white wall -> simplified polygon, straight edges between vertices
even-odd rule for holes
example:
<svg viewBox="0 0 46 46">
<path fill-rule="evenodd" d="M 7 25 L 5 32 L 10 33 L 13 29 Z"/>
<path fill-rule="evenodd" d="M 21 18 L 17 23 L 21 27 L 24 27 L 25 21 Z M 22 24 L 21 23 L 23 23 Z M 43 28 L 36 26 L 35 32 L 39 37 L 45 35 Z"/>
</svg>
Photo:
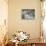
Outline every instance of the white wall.
<svg viewBox="0 0 46 46">
<path fill-rule="evenodd" d="M 41 12 L 40 0 L 9 0 L 9 11 L 8 22 L 9 20 L 8 26 L 9 32 L 8 30 L 9 36 L 13 34 L 13 33 L 17 33 L 15 32 L 19 30 L 21 31 L 24 30 L 22 31 L 26 31 L 26 32 L 31 34 L 31 38 L 39 38 L 40 36 L 40 24 Z M 21 17 L 21 9 L 35 9 L 35 19 L 33 20 L 22 20 Z"/>
</svg>

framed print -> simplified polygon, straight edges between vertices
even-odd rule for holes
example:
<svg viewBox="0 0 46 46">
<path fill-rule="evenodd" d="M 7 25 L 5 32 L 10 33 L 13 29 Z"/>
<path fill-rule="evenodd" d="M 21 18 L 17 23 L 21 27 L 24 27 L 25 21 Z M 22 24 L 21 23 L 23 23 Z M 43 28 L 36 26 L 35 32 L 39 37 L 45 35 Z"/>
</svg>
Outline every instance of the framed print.
<svg viewBox="0 0 46 46">
<path fill-rule="evenodd" d="M 31 19 L 34 19 L 35 17 L 35 9 L 22 9 L 22 19 L 29 19 L 27 20 Z"/>
</svg>

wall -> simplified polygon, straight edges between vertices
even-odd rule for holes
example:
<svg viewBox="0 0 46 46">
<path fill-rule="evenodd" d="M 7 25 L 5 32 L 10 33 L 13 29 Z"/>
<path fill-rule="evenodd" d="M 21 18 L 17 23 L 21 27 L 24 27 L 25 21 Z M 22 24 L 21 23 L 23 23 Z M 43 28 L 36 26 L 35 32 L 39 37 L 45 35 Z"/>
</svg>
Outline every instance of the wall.
<svg viewBox="0 0 46 46">
<path fill-rule="evenodd" d="M 8 23 L 9 21 L 8 26 L 8 28 L 9 32 L 8 30 L 9 36 L 14 33 L 17 33 L 15 32 L 19 30 L 22 31 L 26 31 L 26 32 L 31 34 L 31 38 L 39 38 L 40 36 L 40 23 L 41 13 L 40 4 L 40 0 L 9 0 L 9 10 Z M 35 19 L 33 20 L 22 20 L 21 17 L 21 9 L 35 9 Z"/>
</svg>

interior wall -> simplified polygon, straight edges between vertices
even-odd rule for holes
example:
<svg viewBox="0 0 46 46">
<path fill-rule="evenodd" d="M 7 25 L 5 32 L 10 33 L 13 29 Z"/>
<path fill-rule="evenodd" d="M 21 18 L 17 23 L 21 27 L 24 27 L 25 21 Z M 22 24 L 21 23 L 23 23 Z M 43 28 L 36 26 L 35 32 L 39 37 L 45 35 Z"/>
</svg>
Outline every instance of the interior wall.
<svg viewBox="0 0 46 46">
<path fill-rule="evenodd" d="M 8 30 L 9 36 L 13 34 L 14 33 L 16 33 L 16 31 L 19 31 L 17 30 L 21 31 L 25 31 L 31 35 L 31 38 L 39 38 L 40 36 L 40 29 L 41 31 L 40 27 L 40 23 L 41 19 L 40 21 L 41 17 L 41 13 L 40 0 L 9 0 L 9 10 L 8 23 L 9 21 L 8 26 L 8 28 L 9 32 Z M 35 9 L 35 19 L 31 20 L 22 20 L 21 17 L 21 9 Z"/>
</svg>

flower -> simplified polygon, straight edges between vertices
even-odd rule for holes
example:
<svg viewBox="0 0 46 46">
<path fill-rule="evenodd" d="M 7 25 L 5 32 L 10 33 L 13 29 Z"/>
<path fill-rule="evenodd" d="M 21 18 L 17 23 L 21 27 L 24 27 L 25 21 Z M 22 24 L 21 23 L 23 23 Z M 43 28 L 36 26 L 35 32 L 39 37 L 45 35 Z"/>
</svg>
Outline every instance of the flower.
<svg viewBox="0 0 46 46">
<path fill-rule="evenodd" d="M 20 41 L 26 40 L 29 39 L 29 35 L 25 32 L 22 31 L 18 33 L 17 36 Z"/>
<path fill-rule="evenodd" d="M 22 31 L 18 31 L 17 34 L 15 34 L 13 35 L 15 40 L 22 41 L 28 40 L 30 38 L 30 34 L 26 34 L 28 33 Z"/>
</svg>

